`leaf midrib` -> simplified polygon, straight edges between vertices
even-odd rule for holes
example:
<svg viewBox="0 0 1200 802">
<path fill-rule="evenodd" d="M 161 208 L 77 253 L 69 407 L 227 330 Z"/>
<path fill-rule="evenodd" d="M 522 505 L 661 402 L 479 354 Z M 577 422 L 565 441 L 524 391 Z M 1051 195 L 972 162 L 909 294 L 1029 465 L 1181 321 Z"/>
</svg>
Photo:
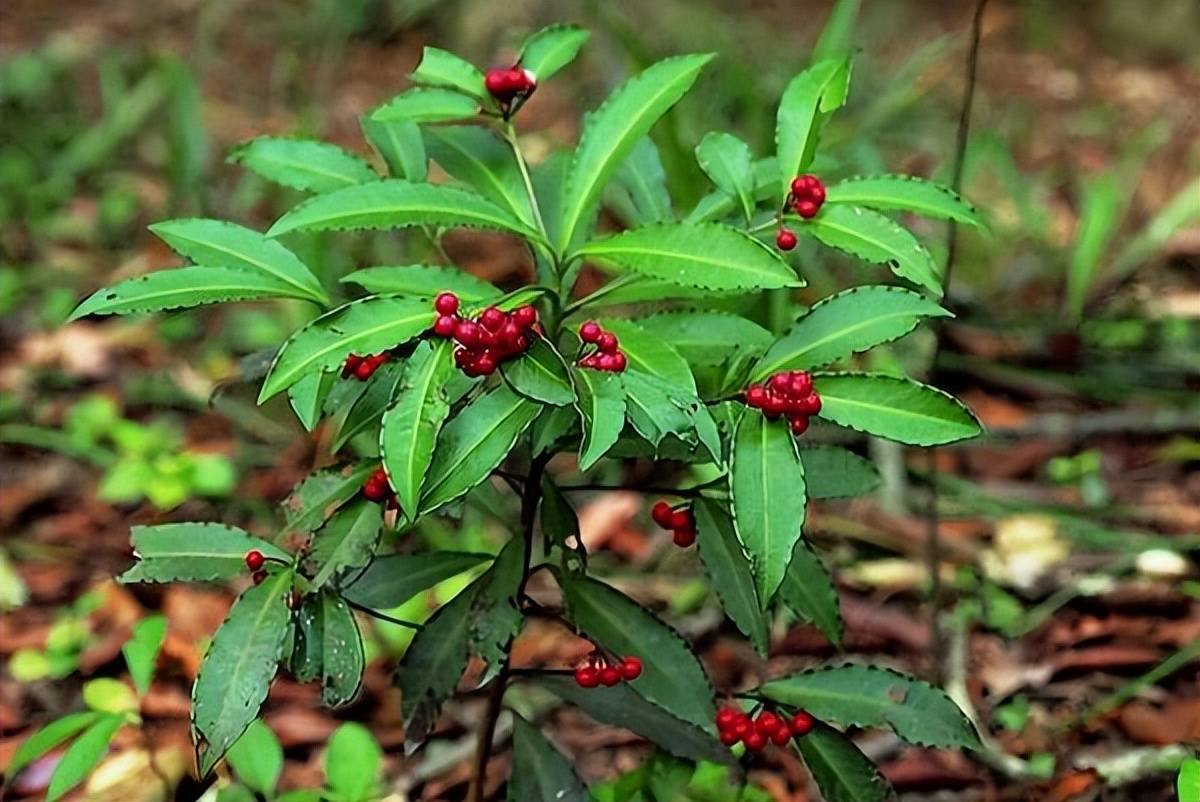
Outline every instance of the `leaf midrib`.
<svg viewBox="0 0 1200 802">
<path fill-rule="evenodd" d="M 455 461 L 447 465 L 443 472 L 443 477 L 438 480 L 437 484 L 432 485 L 424 495 L 422 502 L 428 503 L 429 499 L 437 498 L 437 493 L 457 472 L 470 456 L 476 453 L 481 445 L 488 441 L 518 413 L 526 403 L 520 396 L 513 394 L 510 405 L 501 416 L 494 419 L 494 424 L 486 430 L 483 436 L 476 438 L 470 448 L 463 448 L 461 454 L 456 456 Z M 439 505 L 449 500 L 438 500 Z"/>
<path fill-rule="evenodd" d="M 911 327 L 897 336 L 882 342 L 887 342 L 897 339 L 915 328 L 920 318 L 930 316 L 919 313 L 898 311 L 861 320 L 809 343 L 801 350 L 793 353 L 786 358 L 778 358 L 772 362 L 761 365 L 753 372 L 756 379 L 764 377 L 841 337 L 846 337 L 876 323 L 888 321 L 894 318 L 912 317 L 917 318 Z M 793 336 L 802 334 L 799 328 L 803 321 L 801 321 L 796 328 L 789 332 L 781 343 Z M 802 365 L 806 368 L 819 367 L 828 363 Z M 875 346 L 865 346 L 862 350 Z"/>
<path fill-rule="evenodd" d="M 870 403 L 822 392 L 821 397 L 824 402 L 833 401 L 840 404 L 868 410 L 881 411 L 890 416 L 908 418 L 916 420 L 934 422 L 957 428 L 964 431 L 973 431 L 975 427 L 969 427 L 947 418 L 924 414 L 919 414 L 908 409 Z"/>
<path fill-rule="evenodd" d="M 706 266 L 719 266 L 725 268 L 732 268 L 742 273 L 753 276 L 757 275 L 783 278 L 786 270 L 782 267 L 776 272 L 751 266 L 746 262 L 737 262 L 704 257 L 697 254 L 652 248 L 644 246 L 638 247 L 613 248 L 602 243 L 597 243 L 591 246 L 586 246 L 578 251 L 579 255 L 587 255 L 603 258 L 616 254 L 638 255 L 667 258 L 683 262 L 692 262 Z"/>
<path fill-rule="evenodd" d="M 421 436 L 421 425 L 426 422 L 425 415 L 430 403 L 430 389 L 433 385 L 433 380 L 441 365 L 441 351 L 436 349 L 430 352 L 423 367 L 426 368 L 419 377 L 420 394 L 414 395 L 416 402 L 415 409 L 405 411 L 409 413 L 411 420 L 405 418 L 404 423 L 409 427 L 404 438 L 408 446 L 404 460 L 405 474 L 402 478 L 405 482 L 408 505 L 414 508 L 414 515 L 418 512 L 420 489 L 425 473 L 416 471 L 416 460 L 419 455 L 417 446 Z M 401 408 L 402 401 L 394 404 L 388 412 L 389 417 Z M 417 390 L 417 384 L 407 390 L 411 392 Z M 385 419 L 384 432 L 388 430 Z"/>
<path fill-rule="evenodd" d="M 186 227 L 181 231 L 170 231 L 164 227 L 164 236 L 188 242 L 200 247 L 214 250 L 242 260 L 279 279 L 304 291 L 307 297 L 319 297 L 324 304 L 327 300 L 319 282 L 303 262 L 280 244 L 265 238 L 261 245 L 264 249 L 268 249 L 273 245 L 277 247 L 285 254 L 284 258 L 295 259 L 294 267 L 298 267 L 312 283 L 291 277 L 287 272 L 260 258 L 255 257 L 246 252 L 229 247 L 215 241 L 206 241 L 188 235 Z"/>
</svg>

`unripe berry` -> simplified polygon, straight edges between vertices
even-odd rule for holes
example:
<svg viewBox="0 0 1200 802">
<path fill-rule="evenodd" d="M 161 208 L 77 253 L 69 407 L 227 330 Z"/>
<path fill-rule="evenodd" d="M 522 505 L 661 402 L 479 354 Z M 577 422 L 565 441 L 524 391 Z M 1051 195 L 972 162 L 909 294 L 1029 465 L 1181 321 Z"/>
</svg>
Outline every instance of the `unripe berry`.
<svg viewBox="0 0 1200 802">
<path fill-rule="evenodd" d="M 597 348 L 604 354 L 615 354 L 619 346 L 619 341 L 615 334 L 608 332 L 603 332 L 596 341 Z"/>
<path fill-rule="evenodd" d="M 444 292 L 437 295 L 435 299 L 434 306 L 435 310 L 441 315 L 452 315 L 456 314 L 459 308 L 459 299 L 454 293 L 448 292 Z"/>
<path fill-rule="evenodd" d="M 457 324 L 457 318 L 450 314 L 444 314 L 436 318 L 433 330 L 436 335 L 442 337 L 451 337 L 455 332 Z"/>
<path fill-rule="evenodd" d="M 660 527 L 666 529 L 672 528 L 673 518 L 673 511 L 670 505 L 665 501 L 659 501 L 653 505 L 651 512 L 651 518 Z"/>
<path fill-rule="evenodd" d="M 257 571 L 262 568 L 265 562 L 265 558 L 262 552 L 258 550 L 250 550 L 245 555 L 245 564 L 250 571 Z"/>
<path fill-rule="evenodd" d="M 471 348 L 479 344 L 481 332 L 479 325 L 472 321 L 468 320 L 460 320 L 455 327 L 454 338 L 463 345 Z"/>
<path fill-rule="evenodd" d="M 792 717 L 790 721 L 790 727 L 792 734 L 799 737 L 808 734 L 812 730 L 815 725 L 815 719 L 807 712 L 802 710 L 796 712 Z"/>
<path fill-rule="evenodd" d="M 503 311 L 496 307 L 490 306 L 483 310 L 479 317 L 479 322 L 489 331 L 496 332 L 503 326 L 506 321 L 507 317 Z"/>
<path fill-rule="evenodd" d="M 748 750 L 757 752 L 762 750 L 766 745 L 767 739 L 763 734 L 757 731 L 752 731 L 745 736 L 743 740 Z"/>
<path fill-rule="evenodd" d="M 512 320 L 521 328 L 527 329 L 537 322 L 538 316 L 536 309 L 530 305 L 523 305 L 516 308 L 511 315 Z"/>
<path fill-rule="evenodd" d="M 581 340 L 586 343 L 593 344 L 597 343 L 604 331 L 599 324 L 594 321 L 587 321 L 580 326 L 579 331 L 579 335 Z"/>
<path fill-rule="evenodd" d="M 760 385 L 753 385 L 745 391 L 745 400 L 747 405 L 753 408 L 762 408 L 767 400 L 768 395 L 764 387 Z"/>
<path fill-rule="evenodd" d="M 600 669 L 600 682 L 604 685 L 610 687 L 619 684 L 622 680 L 622 675 L 620 670 L 615 666 L 607 665 Z"/>
<path fill-rule="evenodd" d="M 803 435 L 809 427 L 809 418 L 804 416 L 799 416 L 790 419 L 790 428 L 793 435 L 798 436 Z"/>
<path fill-rule="evenodd" d="M 600 683 L 600 672 L 596 667 L 589 665 L 581 665 L 574 670 L 574 678 L 578 686 L 585 688 L 592 688 L 597 687 Z"/>
<path fill-rule="evenodd" d="M 791 251 L 798 245 L 798 239 L 794 232 L 787 228 L 782 228 L 777 232 L 776 243 L 778 248 L 783 251 Z"/>
<path fill-rule="evenodd" d="M 266 579 L 268 575 L 265 570 L 259 570 L 254 572 L 252 576 L 252 580 L 255 585 L 259 585 Z"/>
<path fill-rule="evenodd" d="M 818 204 L 808 199 L 798 201 L 795 205 L 795 210 L 799 216 L 805 219 L 810 219 L 816 216 L 820 208 Z"/>
<path fill-rule="evenodd" d="M 631 681 L 636 679 L 641 675 L 643 668 L 642 660 L 635 656 L 626 656 L 623 660 L 619 667 L 621 678 L 627 681 Z"/>
<path fill-rule="evenodd" d="M 690 528 L 676 529 L 673 535 L 673 541 L 675 545 L 681 548 L 686 548 L 691 546 L 695 543 L 696 535 L 694 529 Z"/>
</svg>

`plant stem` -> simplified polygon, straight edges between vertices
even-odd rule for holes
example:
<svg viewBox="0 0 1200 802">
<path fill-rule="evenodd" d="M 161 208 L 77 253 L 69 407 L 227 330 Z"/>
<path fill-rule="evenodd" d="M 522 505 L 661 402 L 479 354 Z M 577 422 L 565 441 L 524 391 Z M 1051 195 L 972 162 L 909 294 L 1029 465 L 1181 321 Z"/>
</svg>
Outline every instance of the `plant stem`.
<svg viewBox="0 0 1200 802">
<path fill-rule="evenodd" d="M 547 231 L 534 188 L 529 170 L 511 121 L 505 119 L 502 130 L 503 136 L 510 146 L 514 154 L 530 203 L 532 211 L 539 229 L 543 236 L 549 239 Z"/>
<path fill-rule="evenodd" d="M 347 605 L 353 609 L 361 612 L 373 618 L 395 625 L 419 631 L 425 627 L 422 624 L 401 620 L 368 607 L 343 598 Z"/>
<path fill-rule="evenodd" d="M 507 685 L 512 674 L 511 661 L 512 639 L 506 644 L 504 661 L 491 687 L 483 720 L 479 733 L 472 785 L 467 798 L 469 802 L 484 802 L 487 765 L 492 755 L 496 730 Z M 523 545 L 523 562 L 522 575 L 515 597 L 518 601 L 525 597 L 525 588 L 531 573 L 534 535 L 537 509 L 541 500 L 541 479 L 551 455 L 546 454 L 533 458 L 522 492 L 521 516 Z"/>
</svg>

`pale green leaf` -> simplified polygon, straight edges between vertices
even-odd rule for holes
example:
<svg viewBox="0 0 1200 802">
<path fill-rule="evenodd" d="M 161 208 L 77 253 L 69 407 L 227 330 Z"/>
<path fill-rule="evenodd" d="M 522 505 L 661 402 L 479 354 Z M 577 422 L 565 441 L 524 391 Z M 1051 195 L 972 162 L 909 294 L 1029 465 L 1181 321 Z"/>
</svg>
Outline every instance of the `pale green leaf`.
<svg viewBox="0 0 1200 802">
<path fill-rule="evenodd" d="M 356 722 L 347 722 L 340 725 L 330 737 L 324 760 L 325 775 L 330 787 L 337 795 L 338 802 L 367 802 L 376 798 L 383 755 L 379 743 L 366 727 Z"/>
<path fill-rule="evenodd" d="M 71 744 L 57 764 L 51 777 L 46 794 L 46 802 L 54 802 L 85 779 L 107 752 L 112 738 L 126 721 L 124 714 L 110 713 L 101 716 Z"/>
<path fill-rule="evenodd" d="M 750 320 L 730 313 L 714 311 L 687 310 L 662 312 L 635 320 L 640 328 L 652 336 L 670 343 L 672 347 L 692 365 L 714 366 L 722 364 L 736 351 L 764 351 L 770 346 L 773 338 L 770 332 Z"/>
<path fill-rule="evenodd" d="M 454 54 L 439 48 L 426 46 L 423 50 L 421 59 L 417 67 L 409 77 L 414 83 L 462 92 L 479 101 L 487 97 L 483 73 L 469 62 Z"/>
<path fill-rule="evenodd" d="M 527 225 L 534 225 L 534 220 L 529 199 L 512 149 L 493 134 L 480 126 L 446 126 L 427 128 L 424 132 L 427 152 L 449 175 L 469 185 L 483 197 L 510 213 Z"/>
<path fill-rule="evenodd" d="M 376 121 L 365 115 L 360 121 L 364 136 L 384 161 L 392 178 L 406 179 L 415 182 L 425 182 L 428 175 L 428 162 L 419 124 L 410 120 L 394 120 L 386 122 Z"/>
<path fill-rule="evenodd" d="M 951 220 L 982 227 L 984 224 L 976 209 L 950 188 L 936 182 L 914 176 L 904 175 L 882 175 L 851 178 L 831 185 L 827 189 L 826 202 L 855 205 L 875 209 L 908 211 L 927 217 Z"/>
<path fill-rule="evenodd" d="M 778 109 L 775 135 L 776 151 L 781 188 L 780 197 L 786 196 L 790 190 L 790 182 L 808 166 L 813 157 L 825 116 L 844 102 L 845 82 L 849 67 L 847 61 L 839 58 L 819 61 L 793 78 L 783 92 Z"/>
<path fill-rule="evenodd" d="M 470 118 L 476 116 L 480 111 L 480 101 L 452 90 L 434 88 L 430 89 L 411 89 L 393 98 L 372 112 L 370 118 L 374 121 L 384 123 L 399 120 L 404 120 L 419 123 L 436 123 Z"/>
<path fill-rule="evenodd" d="M 846 427 L 910 445 L 928 446 L 945 444 L 973 437 L 980 433 L 981 427 L 974 415 L 959 401 L 941 390 L 904 378 L 877 374 L 829 373 L 814 376 L 814 385 L 822 400 L 820 417 Z"/>
<path fill-rule="evenodd" d="M 256 720 L 247 729 L 227 753 L 227 760 L 241 782 L 249 788 L 269 798 L 273 797 L 283 768 L 284 758 L 282 746 L 273 731 L 262 720 Z"/>
<path fill-rule="evenodd" d="M 895 274 L 929 290 L 940 297 L 942 293 L 940 269 L 929 252 L 909 230 L 882 214 L 857 206 L 826 203 L 816 217 L 798 223 L 800 230 L 807 232 L 824 244 L 873 263 L 886 264 Z"/>
<path fill-rule="evenodd" d="M 490 283 L 451 266 L 413 264 L 402 266 L 377 266 L 356 270 L 343 277 L 340 281 L 357 284 L 373 294 L 394 294 L 409 295 L 432 299 L 442 292 L 453 292 L 464 302 L 476 302 L 499 297 L 502 291 Z"/>
<path fill-rule="evenodd" d="M 166 634 L 167 622 L 162 614 L 148 616 L 139 621 L 133 626 L 130 638 L 122 647 L 122 653 L 137 691 L 141 695 L 145 695 L 149 689 L 150 683 L 153 677 L 158 654 Z"/>
<path fill-rule="evenodd" d="M 697 146 L 695 152 L 698 164 L 717 188 L 739 199 L 746 220 L 752 217 L 755 205 L 754 198 L 754 177 L 752 169 L 752 155 L 748 145 L 735 135 L 719 132 L 709 132 Z"/>
<path fill-rule="evenodd" d="M 647 136 L 638 141 L 616 175 L 617 180 L 628 195 L 632 208 L 629 215 L 629 222 L 639 225 L 645 225 L 674 219 L 674 212 L 670 195 L 667 186 L 667 179 L 659 152 L 652 139 Z"/>
<path fill-rule="evenodd" d="M 545 27 L 530 35 L 523 44 L 518 60 L 519 65 L 533 74 L 539 83 L 547 79 L 572 62 L 589 37 L 589 31 L 574 25 L 558 24 Z"/>
<path fill-rule="evenodd" d="M 266 179 L 298 190 L 322 193 L 377 180 L 379 176 L 362 158 L 330 143 L 315 141 L 262 136 L 240 145 L 228 156 L 230 162 L 243 164 Z"/>
<path fill-rule="evenodd" d="M 15 778 L 22 770 L 47 753 L 77 734 L 89 728 L 99 719 L 100 715 L 92 710 L 69 714 L 53 721 L 39 729 L 22 742 L 12 755 L 5 769 L 5 775 L 7 779 Z"/>
<path fill-rule="evenodd" d="M 188 266 L 153 272 L 98 290 L 81 303 L 71 314 L 70 321 L 93 315 L 145 313 L 192 307 L 216 303 L 283 297 L 311 299 L 309 295 L 268 276 L 239 268 L 204 266 Z"/>
</svg>

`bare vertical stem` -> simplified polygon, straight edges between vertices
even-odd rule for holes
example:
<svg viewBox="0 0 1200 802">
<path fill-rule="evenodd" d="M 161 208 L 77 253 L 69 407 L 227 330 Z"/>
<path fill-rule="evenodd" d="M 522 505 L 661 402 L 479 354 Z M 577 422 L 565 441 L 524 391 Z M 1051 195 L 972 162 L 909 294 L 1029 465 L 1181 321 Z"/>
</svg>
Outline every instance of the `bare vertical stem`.
<svg viewBox="0 0 1200 802">
<path fill-rule="evenodd" d="M 940 616 L 944 601 L 944 593 L 940 576 L 941 548 L 939 532 L 939 496 L 936 479 L 936 448 L 926 449 L 927 474 L 930 478 L 927 499 L 926 518 L 925 561 L 930 583 L 930 640 L 935 671 L 940 679 L 943 673 L 945 646 L 940 625 Z M 955 155 L 952 178 L 952 187 L 956 193 L 961 192 L 966 152 L 969 137 L 971 116 L 975 92 L 982 22 L 987 0 L 977 0 L 972 21 L 970 41 L 966 64 L 966 78 L 957 131 Z M 957 253 L 958 231 L 956 221 L 950 220 L 947 226 L 947 257 L 943 280 L 944 306 L 951 308 L 951 282 Z M 931 379 L 936 379 L 944 338 L 943 328 L 938 321 L 934 324 L 936 337 L 929 372 Z"/>
</svg>

